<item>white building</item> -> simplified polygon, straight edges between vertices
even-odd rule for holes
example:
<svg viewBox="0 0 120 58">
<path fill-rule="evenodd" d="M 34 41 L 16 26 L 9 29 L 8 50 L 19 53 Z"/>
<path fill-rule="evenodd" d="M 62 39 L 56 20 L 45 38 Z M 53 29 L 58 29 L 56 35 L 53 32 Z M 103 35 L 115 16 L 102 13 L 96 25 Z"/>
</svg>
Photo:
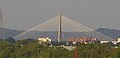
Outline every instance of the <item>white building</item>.
<svg viewBox="0 0 120 58">
<path fill-rule="evenodd" d="M 118 44 L 120 42 L 120 38 L 118 38 Z"/>
<path fill-rule="evenodd" d="M 48 37 L 44 38 L 38 38 L 38 40 L 40 44 L 45 43 L 51 43 L 51 39 Z"/>
<path fill-rule="evenodd" d="M 117 41 L 101 41 L 101 44 L 111 42 L 116 45 L 118 43 L 120 43 L 120 38 L 118 38 Z"/>
<path fill-rule="evenodd" d="M 118 38 L 117 41 L 112 41 L 112 43 L 116 45 L 118 43 L 120 43 L 120 38 Z"/>
<path fill-rule="evenodd" d="M 112 42 L 115 46 L 118 42 L 119 41 L 112 41 Z"/>
<path fill-rule="evenodd" d="M 111 42 L 109 41 L 101 41 L 101 44 Z"/>
</svg>

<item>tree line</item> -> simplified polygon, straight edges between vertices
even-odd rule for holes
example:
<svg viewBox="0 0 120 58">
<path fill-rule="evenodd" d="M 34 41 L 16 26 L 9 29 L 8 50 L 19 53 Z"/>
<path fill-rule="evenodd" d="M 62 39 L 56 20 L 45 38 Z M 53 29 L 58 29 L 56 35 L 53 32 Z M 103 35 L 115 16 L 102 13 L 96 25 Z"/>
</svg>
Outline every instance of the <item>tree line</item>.
<svg viewBox="0 0 120 58">
<path fill-rule="evenodd" d="M 17 41 L 11 40 L 5 39 L 7 40 L 0 40 L 0 58 L 74 58 L 74 50 L 68 50 L 62 47 L 53 47 L 55 46 L 50 47 L 49 45 L 44 46 L 46 45 L 40 45 L 37 40 L 28 40 L 26 39 Z M 76 44 L 76 45 L 78 49 L 78 57 L 81 58 L 120 58 L 120 44 L 114 45 L 111 43 L 100 44 L 99 42 L 94 42 L 96 43 L 86 44 Z M 114 48 L 117 46 L 119 48 Z"/>
</svg>

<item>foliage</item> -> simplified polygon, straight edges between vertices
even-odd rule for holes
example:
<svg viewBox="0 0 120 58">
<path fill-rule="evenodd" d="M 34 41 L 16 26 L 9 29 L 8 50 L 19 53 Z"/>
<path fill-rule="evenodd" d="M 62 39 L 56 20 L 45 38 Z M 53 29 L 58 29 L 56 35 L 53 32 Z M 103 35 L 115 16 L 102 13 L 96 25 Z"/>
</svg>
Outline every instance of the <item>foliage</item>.
<svg viewBox="0 0 120 58">
<path fill-rule="evenodd" d="M 66 49 L 62 47 L 54 47 L 54 46 L 52 47 L 41 45 L 35 40 L 20 40 L 14 43 L 11 43 L 11 41 L 5 40 L 0 40 L 0 58 L 74 58 L 74 50 L 70 50 L 72 51 Z M 114 48 L 114 46 L 116 46 L 111 43 L 102 44 L 98 43 L 93 43 L 91 44 L 78 44 L 76 45 L 78 49 L 78 54 L 79 58 L 120 58 L 120 44 L 116 45 L 118 46 L 118 48 Z"/>
</svg>

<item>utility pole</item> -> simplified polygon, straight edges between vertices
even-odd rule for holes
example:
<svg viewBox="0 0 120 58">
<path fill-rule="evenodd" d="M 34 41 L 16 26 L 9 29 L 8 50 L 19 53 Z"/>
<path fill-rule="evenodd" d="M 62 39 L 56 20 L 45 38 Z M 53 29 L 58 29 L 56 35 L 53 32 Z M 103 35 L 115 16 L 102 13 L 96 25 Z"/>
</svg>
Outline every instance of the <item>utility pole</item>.
<svg viewBox="0 0 120 58">
<path fill-rule="evenodd" d="M 3 23 L 2 12 L 2 8 L 0 8 L 0 39 L 5 39 L 4 36 L 4 32 Z"/>
<path fill-rule="evenodd" d="M 78 47 L 76 46 L 74 53 L 74 58 L 78 58 Z"/>
<path fill-rule="evenodd" d="M 58 40 L 57 38 L 58 42 L 61 42 L 62 30 L 61 26 L 62 28 L 62 15 L 63 14 L 59 13 L 59 25 L 58 36 Z"/>
</svg>

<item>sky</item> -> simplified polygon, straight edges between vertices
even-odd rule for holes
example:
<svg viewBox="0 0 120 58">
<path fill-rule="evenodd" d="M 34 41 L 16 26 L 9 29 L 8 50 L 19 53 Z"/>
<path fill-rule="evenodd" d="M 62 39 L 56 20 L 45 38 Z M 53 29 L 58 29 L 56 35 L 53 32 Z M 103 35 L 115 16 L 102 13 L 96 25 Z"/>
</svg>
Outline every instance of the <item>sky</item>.
<svg viewBox="0 0 120 58">
<path fill-rule="evenodd" d="M 56 16 L 61 12 L 64 16 L 68 17 L 84 25 L 94 29 L 100 28 L 102 27 L 114 29 L 118 29 L 120 30 L 120 0 L 0 0 L 0 8 L 4 9 L 3 10 L 3 15 L 4 27 L 6 28 L 22 30 L 26 30 L 31 28 L 48 20 Z"/>
</svg>

